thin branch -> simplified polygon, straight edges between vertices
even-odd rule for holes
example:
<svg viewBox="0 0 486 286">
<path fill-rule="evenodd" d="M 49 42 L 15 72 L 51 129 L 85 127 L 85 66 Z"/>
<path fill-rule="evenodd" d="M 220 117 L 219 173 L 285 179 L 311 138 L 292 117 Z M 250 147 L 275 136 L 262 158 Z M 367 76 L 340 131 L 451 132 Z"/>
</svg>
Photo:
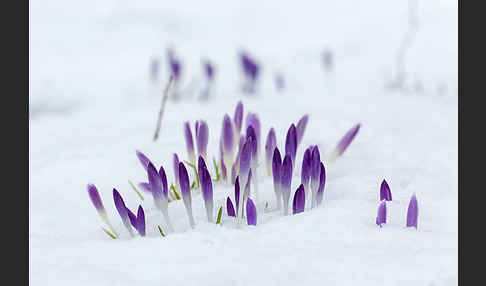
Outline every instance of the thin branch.
<svg viewBox="0 0 486 286">
<path fill-rule="evenodd" d="M 170 85 L 173 80 L 173 75 L 171 75 L 164 91 L 162 100 L 161 105 L 161 109 L 160 107 L 157 123 L 155 133 L 153 138 L 153 142 L 157 140 L 159 136 L 159 132 L 161 127 L 161 123 L 163 115 L 165 109 L 165 105 L 167 101 L 168 97 L 168 93 Z"/>
</svg>

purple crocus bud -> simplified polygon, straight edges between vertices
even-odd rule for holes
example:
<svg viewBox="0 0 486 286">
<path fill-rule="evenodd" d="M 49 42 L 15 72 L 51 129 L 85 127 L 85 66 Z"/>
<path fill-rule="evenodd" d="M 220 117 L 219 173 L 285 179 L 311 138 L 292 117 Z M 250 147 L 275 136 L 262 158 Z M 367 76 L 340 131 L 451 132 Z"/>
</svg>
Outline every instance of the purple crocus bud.
<svg viewBox="0 0 486 286">
<path fill-rule="evenodd" d="M 241 101 L 238 101 L 237 105 L 235 109 L 233 120 L 235 125 L 235 133 L 238 139 L 239 136 L 240 138 L 242 124 L 243 118 L 243 113 L 244 109 L 243 105 Z"/>
<path fill-rule="evenodd" d="M 301 182 L 304 186 L 304 190 L 305 190 L 307 196 L 308 196 L 309 190 L 309 184 L 311 175 L 312 163 L 312 147 L 310 147 L 305 150 L 303 157 L 301 175 Z"/>
<path fill-rule="evenodd" d="M 361 123 L 359 123 L 356 125 L 347 132 L 339 142 L 330 158 L 331 161 L 334 161 L 337 157 L 341 156 L 353 140 L 358 132 L 360 128 Z"/>
<path fill-rule="evenodd" d="M 147 192 L 151 192 L 151 188 L 149 183 L 143 182 L 139 183 L 138 182 L 139 189 L 140 187 L 143 191 Z"/>
<path fill-rule="evenodd" d="M 226 113 L 223 119 L 222 132 L 221 143 L 223 154 L 223 158 L 224 164 L 227 170 L 231 168 L 234 154 L 234 136 L 232 122 L 230 118 Z"/>
<path fill-rule="evenodd" d="M 238 214 L 239 205 L 240 193 L 240 189 L 239 176 L 237 176 L 235 182 L 235 200 L 236 210 L 236 214 Z"/>
<path fill-rule="evenodd" d="M 386 222 L 386 203 L 384 200 L 379 206 L 377 215 L 376 220 L 376 224 L 380 226 L 381 228 L 382 224 L 385 224 Z"/>
<path fill-rule="evenodd" d="M 229 216 L 236 217 L 235 210 L 232 202 L 230 198 L 228 196 L 227 198 L 226 204 L 227 206 L 227 215 Z"/>
<path fill-rule="evenodd" d="M 209 131 L 206 121 L 201 120 L 196 122 L 197 126 L 195 134 L 196 138 L 196 143 L 198 155 L 204 156 L 202 157 L 207 160 L 207 150 Z"/>
<path fill-rule="evenodd" d="M 387 201 L 392 201 L 392 197 L 389 185 L 388 184 L 384 178 L 383 180 L 380 187 L 380 201 L 386 200 Z"/>
<path fill-rule="evenodd" d="M 106 215 L 106 212 L 103 205 L 101 198 L 97 189 L 95 185 L 93 184 L 88 184 L 87 187 L 88 193 L 91 200 L 95 208 L 100 216 L 102 216 Z"/>
<path fill-rule="evenodd" d="M 246 209 L 247 223 L 249 225 L 256 225 L 257 223 L 257 214 L 255 205 L 252 200 L 251 198 L 248 198 L 246 205 Z"/>
<path fill-rule="evenodd" d="M 173 155 L 173 165 L 174 171 L 175 183 L 175 187 L 178 188 L 179 188 L 179 159 L 177 154 L 175 152 Z"/>
<path fill-rule="evenodd" d="M 248 138 L 243 146 L 240 158 L 240 163 L 239 174 L 240 184 L 245 187 L 248 179 L 248 175 L 250 168 L 252 153 L 251 148 L 252 150 L 252 140 L 251 138 L 252 137 Z"/>
<path fill-rule="evenodd" d="M 126 208 L 127 212 L 131 225 L 136 229 L 137 229 L 138 222 L 137 220 L 137 216 L 132 212 L 131 211 L 128 207 L 127 210 Z"/>
<path fill-rule="evenodd" d="M 137 150 L 136 149 L 136 154 L 141 163 L 145 170 L 147 170 L 147 167 L 150 162 L 151 162 L 146 155 L 141 152 Z"/>
<path fill-rule="evenodd" d="M 159 170 L 159 174 L 161 179 L 162 185 L 162 190 L 163 200 L 167 200 L 168 198 L 168 184 L 166 174 L 164 169 L 162 165 Z"/>
<path fill-rule="evenodd" d="M 292 176 L 292 160 L 289 154 L 287 154 L 284 158 L 281 169 L 281 180 L 280 185 L 283 199 L 284 209 L 284 214 L 288 216 L 289 210 L 289 206 L 290 192 Z"/>
<path fill-rule="evenodd" d="M 184 133 L 186 144 L 189 160 L 192 164 L 195 164 L 195 154 L 194 147 L 193 138 L 189 122 L 185 122 L 184 125 Z"/>
<path fill-rule="evenodd" d="M 136 229 L 140 235 L 140 236 L 144 236 L 146 235 L 145 222 L 145 216 L 144 211 L 141 205 L 139 205 L 137 215 L 137 225 Z"/>
<path fill-rule="evenodd" d="M 114 187 L 113 191 L 113 195 L 115 206 L 121 218 L 123 223 L 129 232 L 131 236 L 133 236 L 133 232 L 132 232 L 130 220 L 128 216 L 127 209 L 123 200 L 123 199 L 117 190 Z"/>
<path fill-rule="evenodd" d="M 201 186 L 202 190 L 202 195 L 204 200 L 207 216 L 208 222 L 212 222 L 213 218 L 213 190 L 211 178 L 205 162 L 203 157 L 199 155 L 198 164 L 198 173 Z"/>
<path fill-rule="evenodd" d="M 251 142 L 251 165 L 254 170 L 258 163 L 258 139 L 254 129 L 253 126 L 249 125 L 246 131 L 246 135 L 247 139 L 251 137 L 251 140 L 248 142 Z"/>
<path fill-rule="evenodd" d="M 266 165 L 268 175 L 271 176 L 272 174 L 272 161 L 274 153 L 274 151 L 276 147 L 276 137 L 274 128 L 272 127 L 268 133 L 265 147 Z"/>
<path fill-rule="evenodd" d="M 165 176 L 165 171 L 161 167 L 161 171 L 157 172 L 157 171 L 152 163 L 149 163 L 147 170 L 149 183 L 155 206 L 161 211 L 168 225 L 170 231 L 173 231 L 172 225 L 168 213 L 168 193 L 167 180 Z"/>
<path fill-rule="evenodd" d="M 324 166 L 322 162 L 320 164 L 320 177 L 319 181 L 320 181 L 316 196 L 315 203 L 316 205 L 320 205 L 322 203 L 324 192 L 326 177 L 325 167 Z"/>
<path fill-rule="evenodd" d="M 310 185 L 312 194 L 312 198 L 315 198 L 315 195 L 319 186 L 320 181 L 320 162 L 321 164 L 319 148 L 316 144 L 312 149 L 311 160 L 311 173 L 310 177 L 311 180 Z"/>
<path fill-rule="evenodd" d="M 261 126 L 259 118 L 257 114 L 249 112 L 247 115 L 246 120 L 246 128 L 248 131 L 248 127 L 251 126 L 253 127 L 256 137 L 256 144 L 258 149 L 257 152 L 258 156 L 260 153 L 261 131 Z"/>
<path fill-rule="evenodd" d="M 281 173 L 282 161 L 280 153 L 278 148 L 276 147 L 274 151 L 272 162 L 272 171 L 274 187 L 274 191 L 276 196 L 277 205 L 277 209 L 280 210 L 281 208 L 282 199 L 281 186 Z"/>
<path fill-rule="evenodd" d="M 299 120 L 296 127 L 297 135 L 297 145 L 299 145 L 303 137 L 307 124 L 309 116 L 306 114 Z"/>
<path fill-rule="evenodd" d="M 191 194 L 190 190 L 189 177 L 186 169 L 182 161 L 179 164 L 179 181 L 183 200 L 189 220 L 191 227 L 193 228 L 195 227 L 195 223 L 192 212 L 192 205 Z"/>
<path fill-rule="evenodd" d="M 297 137 L 296 128 L 294 124 L 292 124 L 289 129 L 286 136 L 285 148 L 285 152 L 286 156 L 288 154 L 292 160 L 292 162 L 296 162 L 295 161 L 297 146 Z"/>
<path fill-rule="evenodd" d="M 302 184 L 300 184 L 294 195 L 293 202 L 293 214 L 304 212 L 305 206 L 305 194 L 304 185 Z"/>
<path fill-rule="evenodd" d="M 415 227 L 417 230 L 418 214 L 418 202 L 415 194 L 413 194 L 409 203 L 408 209 L 407 212 L 407 216 L 406 227 Z"/>
</svg>

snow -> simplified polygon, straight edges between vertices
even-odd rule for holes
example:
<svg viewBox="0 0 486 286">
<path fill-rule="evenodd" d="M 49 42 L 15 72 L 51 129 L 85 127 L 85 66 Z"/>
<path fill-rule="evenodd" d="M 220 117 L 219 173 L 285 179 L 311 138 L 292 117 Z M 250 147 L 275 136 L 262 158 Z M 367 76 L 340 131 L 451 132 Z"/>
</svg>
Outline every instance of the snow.
<svg viewBox="0 0 486 286">
<path fill-rule="evenodd" d="M 425 89 L 420 93 L 393 92 L 384 88 L 387 78 L 391 77 L 396 53 L 407 27 L 407 2 L 365 1 L 173 1 L 32 1 L 30 5 L 29 176 L 29 278 L 32 285 L 330 285 L 456 285 L 458 276 L 457 167 L 457 2 L 436 0 L 418 3 L 419 30 L 407 56 L 407 68 L 413 80 L 420 79 Z M 262 151 L 258 175 L 260 207 L 257 226 L 236 228 L 233 221 L 224 214 L 222 226 L 207 223 L 202 196 L 196 192 L 192 200 L 197 228 L 190 228 L 182 201 L 171 202 L 168 209 L 176 232 L 163 238 L 158 234 L 157 225 L 165 226 L 161 213 L 157 211 L 149 193 L 142 202 L 127 183 L 147 181 L 147 177 L 135 154 L 135 149 L 142 150 L 158 167 L 162 163 L 168 174 L 169 183 L 173 183 L 172 154 L 176 151 L 181 159 L 187 158 L 182 130 L 184 121 L 207 120 L 210 129 L 208 155 L 218 157 L 218 142 L 224 113 L 232 116 L 238 100 L 242 100 L 246 111 L 257 112 L 262 123 L 262 141 L 271 127 L 275 127 L 278 147 L 282 151 L 287 128 L 305 114 L 309 114 L 309 123 L 298 151 L 292 186 L 293 193 L 300 183 L 300 166 L 304 149 L 311 144 L 319 144 L 327 175 L 323 206 L 294 216 L 284 216 L 276 211 L 272 179 L 266 176 Z M 192 97 L 178 102 L 168 101 L 159 141 L 151 142 L 166 76 L 165 49 L 170 46 L 183 61 L 183 88 Z M 239 91 L 240 75 L 236 52 L 242 48 L 248 50 L 264 66 L 258 97 L 247 97 Z M 141 204 L 146 211 L 147 237 L 130 239 L 114 207 L 111 190 L 116 187 L 132 212 Z M 101 229 L 104 225 L 88 198 L 86 186 L 90 182 L 97 186 L 111 220 L 121 236 L 118 240 L 111 240 Z M 203 80 L 200 60 L 206 56 L 216 64 L 216 83 L 211 101 L 205 103 L 195 100 Z M 387 204 L 387 224 L 380 229 L 375 223 L 381 181 L 385 178 L 390 186 L 394 201 Z M 345 153 L 332 164 L 327 159 L 343 134 L 359 121 L 362 125 L 358 135 Z M 419 206 L 418 230 L 405 228 L 406 210 L 413 192 L 417 195 Z M 329 75 L 322 70 L 321 53 L 326 46 L 335 54 L 335 71 Z M 229 185 L 215 183 L 215 213 L 233 191 Z M 150 59 L 160 58 L 163 68 L 156 86 L 150 84 L 148 74 Z M 283 93 L 276 92 L 273 76 L 279 71 L 283 72 L 287 87 Z M 438 93 L 438 85 L 446 85 L 445 93 Z"/>
</svg>

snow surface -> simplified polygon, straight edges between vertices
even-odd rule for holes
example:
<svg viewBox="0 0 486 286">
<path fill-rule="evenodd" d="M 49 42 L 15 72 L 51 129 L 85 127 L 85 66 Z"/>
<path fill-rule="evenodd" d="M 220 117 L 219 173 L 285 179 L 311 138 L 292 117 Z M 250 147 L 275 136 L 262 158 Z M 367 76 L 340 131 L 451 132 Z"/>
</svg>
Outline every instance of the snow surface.
<svg viewBox="0 0 486 286">
<path fill-rule="evenodd" d="M 395 55 L 407 28 L 407 1 L 214 1 L 59 1 L 31 1 L 29 15 L 30 29 L 29 216 L 30 284 L 36 285 L 457 285 L 457 189 L 457 1 L 422 1 L 418 3 L 419 30 L 407 56 L 407 68 L 413 81 L 420 80 L 425 90 L 419 93 L 392 92 L 383 87 L 393 71 Z M 169 210 L 176 232 L 162 239 L 155 226 L 166 226 L 148 193 L 142 203 L 126 181 L 147 181 L 146 174 L 135 156 L 135 149 L 143 151 L 158 166 L 162 163 L 168 173 L 169 183 L 173 182 L 172 153 L 187 159 L 182 130 L 183 121 L 207 120 L 210 130 L 208 155 L 217 157 L 222 118 L 226 112 L 232 116 L 238 99 L 243 101 L 245 110 L 258 113 L 262 123 L 263 141 L 270 127 L 275 127 L 279 149 L 283 149 L 286 130 L 304 114 L 310 114 L 309 123 L 297 155 L 298 163 L 292 182 L 292 192 L 300 183 L 300 166 L 304 149 L 311 144 L 319 145 L 327 173 L 323 206 L 297 215 L 285 217 L 276 212 L 272 181 L 264 172 L 263 159 L 259 174 L 260 201 L 269 203 L 268 210 L 261 206 L 256 227 L 235 228 L 231 219 L 224 215 L 222 226 L 207 223 L 201 194 L 195 194 L 192 200 L 197 227 L 190 229 L 182 201 L 170 202 Z M 178 102 L 168 101 L 159 141 L 151 142 L 165 79 L 154 86 L 149 83 L 148 70 L 151 58 L 163 59 L 168 46 L 174 47 L 183 64 L 183 87 L 191 98 Z M 148 237 L 130 239 L 116 212 L 111 193 L 113 186 L 119 190 L 131 211 L 141 204 L 146 212 Z M 240 76 L 237 55 L 238 49 L 246 49 L 264 65 L 258 97 L 246 97 L 239 92 Z M 122 237 L 114 241 L 101 231 L 102 224 L 85 191 L 88 182 L 97 186 L 110 217 Z M 217 63 L 216 83 L 211 101 L 203 103 L 196 100 L 202 81 L 201 59 L 206 57 Z M 386 177 L 394 198 L 388 205 L 388 222 L 382 229 L 375 225 L 380 183 Z M 358 121 L 362 126 L 357 136 L 343 156 L 333 163 L 326 161 L 341 136 Z M 419 230 L 404 228 L 408 203 L 413 192 L 417 195 L 419 206 Z M 326 46 L 335 54 L 335 71 L 329 75 L 322 70 L 321 53 Z M 233 187 L 215 183 L 215 212 L 233 192 Z M 282 71 L 288 87 L 282 94 L 274 89 L 274 74 Z M 160 80 L 168 77 L 163 60 Z"/>
</svg>

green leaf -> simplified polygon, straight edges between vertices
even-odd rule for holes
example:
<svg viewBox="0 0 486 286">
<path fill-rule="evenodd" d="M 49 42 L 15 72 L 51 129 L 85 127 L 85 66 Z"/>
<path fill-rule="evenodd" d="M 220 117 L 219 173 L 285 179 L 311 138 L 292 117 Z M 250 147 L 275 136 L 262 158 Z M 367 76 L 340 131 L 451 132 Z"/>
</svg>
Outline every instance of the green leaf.
<svg viewBox="0 0 486 286">
<path fill-rule="evenodd" d="M 196 166 L 189 162 L 185 160 L 184 161 L 185 163 L 192 167 L 193 170 L 195 174 L 197 183 L 197 188 L 201 187 L 200 186 L 200 183 L 198 174 Z M 191 189 L 193 188 L 191 185 Z"/>
<path fill-rule="evenodd" d="M 181 198 L 177 191 L 176 190 L 175 186 L 172 184 L 171 183 L 170 189 L 172 190 L 176 200 L 180 200 Z"/>
<path fill-rule="evenodd" d="M 216 224 L 220 224 L 221 223 L 222 213 L 223 207 L 221 206 L 218 212 L 218 214 Z"/>
<path fill-rule="evenodd" d="M 104 228 L 102 226 L 102 230 L 113 239 L 117 239 L 115 238 L 117 237 L 110 232 Z"/>
<path fill-rule="evenodd" d="M 165 235 L 162 230 L 162 229 L 158 224 L 157 226 L 159 231 L 163 238 L 164 236 L 165 238 Z"/>
<path fill-rule="evenodd" d="M 144 198 L 142 195 L 135 186 L 129 179 L 128 182 L 131 186 L 132 188 L 138 195 L 143 202 Z"/>
<path fill-rule="evenodd" d="M 216 182 L 220 180 L 221 174 L 220 176 L 218 165 L 215 158 L 213 156 L 213 164 L 215 169 L 216 175 L 216 179 L 214 181 Z"/>
<path fill-rule="evenodd" d="M 195 181 L 192 183 L 190 188 L 193 189 L 194 189 L 195 185 L 196 185 L 196 181 Z"/>
</svg>

